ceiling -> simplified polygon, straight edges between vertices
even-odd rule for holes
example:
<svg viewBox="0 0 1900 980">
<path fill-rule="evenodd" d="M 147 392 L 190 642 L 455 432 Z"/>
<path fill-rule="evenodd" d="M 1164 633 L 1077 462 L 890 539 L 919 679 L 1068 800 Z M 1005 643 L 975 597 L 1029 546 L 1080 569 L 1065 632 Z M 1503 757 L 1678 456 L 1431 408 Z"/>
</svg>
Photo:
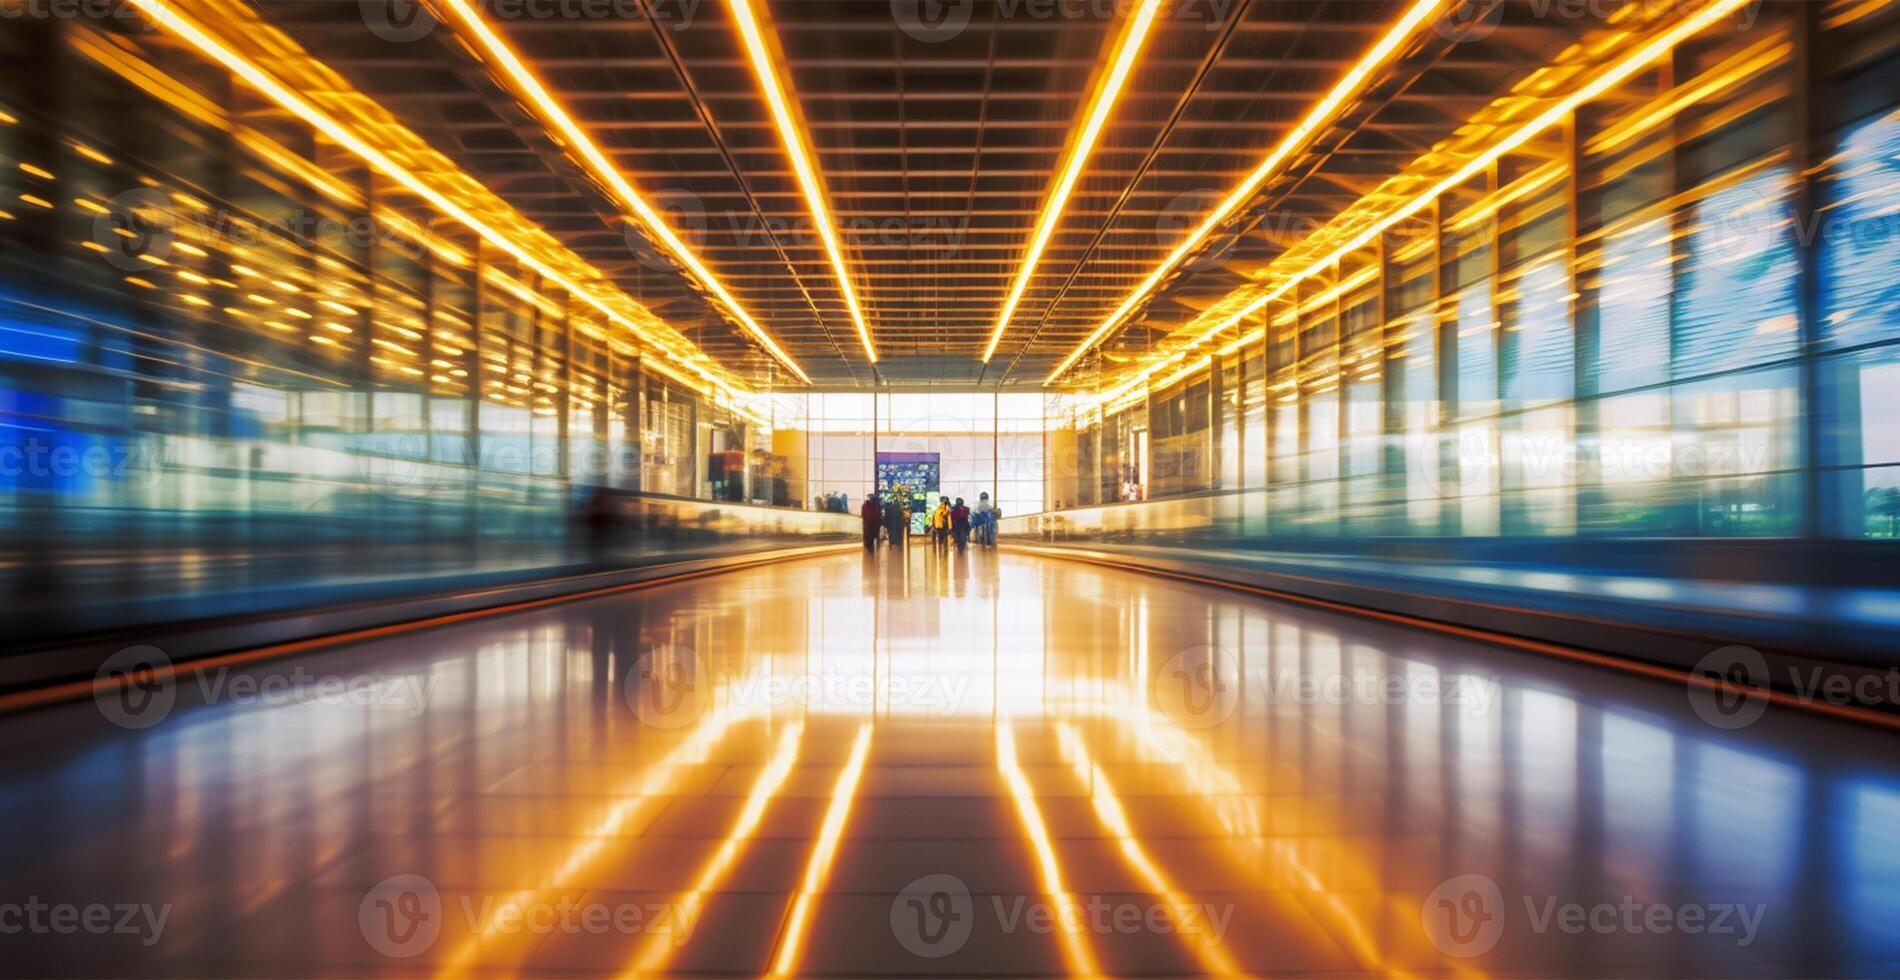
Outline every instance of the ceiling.
<svg viewBox="0 0 1900 980">
<path fill-rule="evenodd" d="M 821 387 L 1033 388 L 1107 317 L 1407 7 L 1396 0 L 1168 0 L 995 354 L 986 366 L 980 358 L 1130 2 L 1104 0 L 796 0 L 759 11 L 815 160 L 879 359 L 874 366 L 864 351 L 725 0 L 485 0 L 483 14 L 622 174 L 657 207 L 745 309 Z M 277 0 L 256 5 L 264 16 L 728 367 L 760 386 L 794 381 L 677 262 L 623 219 L 617 203 L 485 66 L 447 18 L 414 17 L 408 0 Z M 1529 4 L 1468 0 L 1484 11 L 1483 30 L 1425 29 L 1322 132 L 1068 376 L 1079 380 L 1142 351 L 1270 260 L 1307 226 L 1330 217 L 1454 130 L 1466 117 L 1598 22 L 1545 16 Z"/>
</svg>

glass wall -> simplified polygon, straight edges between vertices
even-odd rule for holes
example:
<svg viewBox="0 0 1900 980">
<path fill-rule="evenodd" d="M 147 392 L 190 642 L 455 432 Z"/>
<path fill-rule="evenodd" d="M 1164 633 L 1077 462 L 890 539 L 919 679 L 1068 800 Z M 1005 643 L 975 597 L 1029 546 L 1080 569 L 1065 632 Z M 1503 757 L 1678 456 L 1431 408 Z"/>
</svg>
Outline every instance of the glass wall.
<svg viewBox="0 0 1900 980">
<path fill-rule="evenodd" d="M 842 495 L 854 508 L 872 486 L 874 453 L 936 453 L 940 463 L 940 492 L 973 504 L 985 492 L 1009 514 L 1036 513 L 1046 508 L 1048 421 L 1045 416 L 1045 396 L 1040 393 L 954 392 L 898 392 L 894 393 L 818 393 L 780 396 L 780 400 L 801 402 L 807 423 L 809 452 L 809 495 L 819 508 Z"/>
<path fill-rule="evenodd" d="M 1080 505 L 1248 488 L 1245 533 L 1291 537 L 1454 536 L 1484 538 L 1659 535 L 1709 537 L 1896 537 L 1900 513 L 1900 151 L 1895 16 L 1872 5 L 1792 4 L 1764 7 L 1753 30 L 1710 32 L 1498 163 L 1361 249 L 1306 277 L 1240 327 L 1264 338 L 1075 421 L 1078 444 L 1100 479 L 1077 498 Z M 1139 458 L 1142 430 L 1152 437 L 1147 459 Z"/>
<path fill-rule="evenodd" d="M 428 588 L 445 576 L 529 574 L 610 557 L 631 561 L 701 549 L 766 547 L 790 534 L 848 532 L 849 524 L 734 523 L 741 509 L 663 508 L 601 493 L 629 490 L 727 502 L 772 501 L 770 414 L 661 371 L 639 339 L 491 247 L 290 116 L 264 105 L 207 63 L 152 32 L 122 32 L 95 21 L 14 18 L 0 30 L 0 277 L 0 524 L 15 638 L 316 601 Z M 605 551 L 579 531 L 582 517 L 617 511 L 626 530 Z"/>
</svg>

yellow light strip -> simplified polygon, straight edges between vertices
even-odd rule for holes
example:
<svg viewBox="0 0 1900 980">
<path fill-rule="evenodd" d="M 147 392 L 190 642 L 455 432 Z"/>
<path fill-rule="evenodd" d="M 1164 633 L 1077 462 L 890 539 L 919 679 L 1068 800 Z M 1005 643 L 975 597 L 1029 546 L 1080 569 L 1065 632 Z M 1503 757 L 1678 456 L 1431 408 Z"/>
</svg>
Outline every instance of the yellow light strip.
<svg viewBox="0 0 1900 980">
<path fill-rule="evenodd" d="M 1165 872 L 1153 861 L 1142 846 L 1106 773 L 1093 760 L 1082 737 L 1072 723 L 1062 722 L 1057 730 L 1061 746 L 1078 778 L 1090 788 L 1090 799 L 1099 821 L 1114 837 L 1128 865 L 1140 877 L 1151 893 L 1160 897 L 1174 910 L 1184 909 L 1193 904 L 1169 879 Z M 1190 942 L 1188 930 L 1175 930 L 1183 943 L 1210 974 L 1221 976 L 1239 975 L 1243 972 L 1224 949 L 1217 937 L 1204 937 L 1198 942 Z"/>
<path fill-rule="evenodd" d="M 742 851 L 756 833 L 767 807 L 782 787 L 797 760 L 804 729 L 804 722 L 792 722 L 780 737 L 772 759 L 760 774 L 731 830 L 710 859 L 693 885 L 677 902 L 672 916 L 677 931 L 683 924 L 688 930 L 702 910 L 705 896 L 721 884 Z M 676 932 L 652 932 L 628 972 L 630 976 L 650 976 L 660 972 L 685 939 Z"/>
<path fill-rule="evenodd" d="M 1067 891 L 1046 825 L 1034 799 L 1033 790 L 1019 764 L 1011 724 L 1006 720 L 998 722 L 997 733 L 998 767 L 1009 789 L 1020 819 L 1033 847 L 1044 892 L 1057 904 L 1071 905 L 1075 900 Z M 1056 930 L 1062 941 L 1065 956 L 1072 975 L 1096 976 L 1101 974 L 1081 929 L 1069 928 L 1069 924 L 1079 921 L 1079 913 L 1071 906 L 1057 916 Z"/>
<path fill-rule="evenodd" d="M 1323 257 L 1301 269 L 1230 316 L 1214 325 L 1175 353 L 1175 359 L 1245 320 L 1304 280 L 1332 266 L 1335 262 L 1368 244 L 1389 229 L 1418 213 L 1446 192 L 1472 179 L 1500 158 L 1567 118 L 1579 106 L 1599 97 L 1714 22 L 1753 0 L 1713 0 L 1706 6 L 1650 40 L 1575 91 L 1548 107 L 1545 111 L 1472 158 L 1456 171 L 1373 223 Z M 1148 367 L 1116 392 L 1140 383 L 1171 360 Z"/>
<path fill-rule="evenodd" d="M 1040 259 L 1059 223 L 1068 200 L 1116 103 L 1149 32 L 1160 6 L 1160 0 L 1144 0 L 1119 36 L 1111 68 L 1092 99 L 1084 125 L 1070 151 L 1066 163 L 1047 197 L 1017 276 L 1007 296 L 981 358 L 985 365 L 992 359 L 1033 276 Z"/>
<path fill-rule="evenodd" d="M 1273 149 L 1266 158 L 1203 219 L 1136 288 L 1082 343 L 1044 379 L 1050 385 L 1125 318 L 1163 280 L 1170 270 L 1258 191 L 1350 98 L 1357 96 L 1373 72 L 1381 67 L 1449 1 L 1445 0 L 1414 0 L 1411 6 Z"/>
<path fill-rule="evenodd" d="M 860 725 L 851 755 L 833 790 L 823 823 L 807 865 L 800 889 L 791 907 L 771 975 L 788 976 L 796 970 L 810 925 L 812 909 L 834 863 L 865 766 L 872 738 L 872 725 L 867 722 Z"/>
<path fill-rule="evenodd" d="M 1545 164 L 1500 191 L 1487 196 L 1446 222 L 1449 230 L 1462 232 L 1474 227 L 1509 205 L 1567 176 L 1568 164 L 1560 160 Z"/>
<path fill-rule="evenodd" d="M 610 307 L 590 289 L 584 289 L 527 250 L 453 202 L 405 168 L 219 40 L 177 10 L 172 0 L 129 0 L 157 26 L 180 38 L 304 121 L 446 215 L 450 216 L 542 277 L 558 285 L 636 335 L 645 333 L 640 326 Z M 741 394 L 722 379 L 708 373 L 668 349 L 661 352 L 703 375 L 706 383 L 737 397 Z M 708 390 L 699 383 L 684 382 L 704 392 Z"/>
<path fill-rule="evenodd" d="M 839 241 L 833 225 L 816 165 L 793 114 L 784 86 L 773 64 L 772 57 L 750 0 L 728 0 L 755 75 L 766 97 L 774 122 L 831 265 L 840 291 L 867 357 L 874 364 L 878 359 L 871 335 L 850 277 Z"/>
<path fill-rule="evenodd" d="M 634 188 L 511 49 L 466 0 L 436 0 L 439 6 L 454 17 L 530 101 L 593 172 L 692 273 L 763 347 L 804 382 L 810 384 L 810 378 L 740 304 L 653 207 Z"/>
<path fill-rule="evenodd" d="M 1780 38 L 1772 37 L 1742 51 L 1715 68 L 1664 94 L 1664 100 L 1643 113 L 1626 118 L 1596 134 L 1584 148 L 1589 155 L 1598 155 L 1616 150 L 1655 127 L 1674 118 L 1684 109 L 1747 78 L 1754 76 L 1788 60 L 1794 52 L 1793 43 Z"/>
</svg>

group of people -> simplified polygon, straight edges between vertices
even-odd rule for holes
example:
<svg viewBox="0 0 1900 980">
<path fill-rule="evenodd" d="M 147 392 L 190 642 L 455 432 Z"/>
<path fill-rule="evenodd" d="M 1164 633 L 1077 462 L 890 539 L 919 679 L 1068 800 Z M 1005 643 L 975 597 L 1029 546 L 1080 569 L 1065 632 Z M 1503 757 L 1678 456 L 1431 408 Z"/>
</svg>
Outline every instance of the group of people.
<svg viewBox="0 0 1900 980">
<path fill-rule="evenodd" d="M 814 497 L 814 510 L 838 513 L 850 513 L 847 494 L 837 492 L 833 492 Z"/>
<path fill-rule="evenodd" d="M 975 508 L 968 506 L 963 499 L 940 496 L 937 506 L 927 513 L 926 529 L 934 546 L 946 547 L 953 543 L 960 550 L 966 548 L 973 537 L 980 546 L 993 547 L 996 542 L 996 527 L 1002 513 L 985 491 L 980 494 Z M 882 530 L 893 547 L 902 545 L 909 533 L 908 510 L 900 499 L 882 500 L 874 490 L 860 508 L 866 550 L 875 550 Z"/>
</svg>

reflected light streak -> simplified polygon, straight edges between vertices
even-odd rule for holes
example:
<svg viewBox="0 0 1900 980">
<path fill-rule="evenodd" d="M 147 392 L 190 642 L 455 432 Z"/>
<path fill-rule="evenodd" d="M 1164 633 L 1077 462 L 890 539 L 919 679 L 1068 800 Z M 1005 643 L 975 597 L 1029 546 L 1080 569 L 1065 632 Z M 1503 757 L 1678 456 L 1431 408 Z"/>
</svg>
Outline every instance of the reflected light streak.
<svg viewBox="0 0 1900 980">
<path fill-rule="evenodd" d="M 743 850 L 755 834 L 767 807 L 779 792 L 797 760 L 805 726 L 803 722 L 792 722 L 781 736 L 771 761 L 756 781 L 737 820 L 688 892 L 681 896 L 674 912 L 675 922 L 689 924 L 697 921 L 706 895 L 720 885 Z M 628 972 L 630 976 L 650 975 L 662 970 L 684 939 L 675 932 L 654 932 Z"/>
<path fill-rule="evenodd" d="M 1173 268 L 1256 193 L 1319 128 L 1329 122 L 1345 101 L 1358 95 L 1371 73 L 1384 65 L 1406 41 L 1446 4 L 1446 0 L 1415 0 L 1411 6 L 1309 112 L 1274 147 L 1267 157 L 1203 219 L 1102 323 L 1044 379 L 1044 385 L 1052 384 L 1150 294 Z"/>
<path fill-rule="evenodd" d="M 1106 703 L 1102 714 L 1122 723 L 1151 760 L 1165 762 L 1169 771 L 1178 774 L 1200 799 L 1214 801 L 1225 844 L 1244 854 L 1240 864 L 1261 877 L 1263 887 L 1276 887 L 1271 878 L 1260 871 L 1260 855 L 1295 878 L 1321 905 L 1314 917 L 1333 926 L 1329 930 L 1369 969 L 1390 977 L 1407 975 L 1386 961 L 1373 929 L 1302 858 L 1296 849 L 1283 839 L 1267 840 L 1256 805 L 1249 799 L 1244 782 L 1231 770 L 1218 762 L 1207 745 L 1149 707 L 1137 691 L 1126 691 L 1123 697 Z M 1342 863 L 1352 859 L 1353 853 L 1340 845 L 1337 856 Z M 1264 854 L 1245 853 L 1244 847 Z M 1295 800 L 1289 796 L 1285 801 L 1290 806 Z"/>
<path fill-rule="evenodd" d="M 1067 162 L 1047 198 L 1017 276 L 1007 296 L 981 358 L 985 365 L 991 360 L 1035 271 L 1041 257 L 1061 218 L 1068 199 L 1116 103 L 1149 32 L 1160 5 L 1160 0 L 1143 0 L 1142 6 L 1130 20 L 1120 36 L 1111 69 L 1092 99 L 1084 125 L 1071 148 Z"/>
<path fill-rule="evenodd" d="M 1030 786 L 1018 760 L 1012 727 L 1006 720 L 997 726 L 998 767 L 1008 787 L 1025 832 L 1030 838 L 1043 888 L 1053 902 L 1061 907 L 1056 919 L 1055 930 L 1061 939 L 1065 958 L 1072 974 L 1090 976 L 1100 973 L 1081 929 L 1076 927 L 1081 919 L 1075 900 L 1066 888 L 1047 828 Z"/>
<path fill-rule="evenodd" d="M 1308 264 L 1186 344 L 1176 357 L 1205 343 L 1247 319 L 1303 281 L 1328 268 L 1427 207 L 1449 191 L 1481 174 L 1494 162 L 1564 120 L 1582 104 L 1595 100 L 1708 26 L 1752 0 L 1713 0 L 1708 4 L 1618 60 L 1592 80 L 1546 108 L 1542 113 L 1491 145 L 1453 172 L 1375 221 L 1324 256 Z M 1109 402 L 1145 380 L 1170 361 L 1164 361 L 1147 368 L 1100 400 Z M 1045 382 L 1053 382 L 1060 373 L 1060 369 Z"/>
<path fill-rule="evenodd" d="M 554 98 L 514 52 L 466 0 L 437 0 L 438 5 L 460 22 L 479 44 L 549 123 L 553 125 L 591 170 L 688 269 L 705 285 L 761 345 L 805 383 L 811 383 L 808 375 L 749 314 L 668 224 L 658 210 L 645 200 Z"/>
<path fill-rule="evenodd" d="M 664 806 L 667 789 L 686 765 L 703 757 L 720 743 L 736 724 L 755 715 L 757 711 L 724 708 L 715 710 L 685 739 L 645 770 L 631 794 L 620 796 L 603 810 L 593 825 L 576 831 L 583 841 L 575 846 L 560 863 L 543 876 L 541 885 L 516 891 L 495 904 L 496 910 L 545 903 L 547 894 L 558 890 L 578 872 L 600 859 L 618 841 L 619 831 L 650 806 Z M 463 977 L 481 960 L 485 944 L 498 935 L 504 916 L 492 914 L 457 952 L 445 960 L 437 972 L 442 977 Z"/>
<path fill-rule="evenodd" d="M 791 907 L 772 969 L 772 975 L 787 976 L 796 970 L 810 924 L 810 917 L 818 895 L 827 880 L 839 846 L 868 756 L 873 729 L 870 722 L 860 724 L 852 753 L 833 790 L 826 814 L 807 866 L 799 891 Z"/>
<path fill-rule="evenodd" d="M 1091 789 L 1090 798 L 1099 821 L 1115 838 L 1128 864 L 1140 877 L 1150 892 L 1162 897 L 1171 909 L 1185 908 L 1193 904 L 1149 857 L 1131 826 L 1111 781 L 1090 755 L 1084 741 L 1071 722 L 1062 722 L 1057 729 L 1062 748 L 1078 778 Z M 1209 935 L 1190 942 L 1188 930 L 1175 930 L 1183 943 L 1211 974 L 1225 976 L 1238 975 L 1242 973 L 1216 937 Z"/>
<path fill-rule="evenodd" d="M 755 76 L 766 97 L 774 122 L 831 265 L 841 294 L 867 357 L 874 364 L 878 358 L 834 228 L 816 166 L 801 130 L 793 116 L 785 87 L 778 75 L 750 0 L 728 0 L 739 30 Z"/>
</svg>

